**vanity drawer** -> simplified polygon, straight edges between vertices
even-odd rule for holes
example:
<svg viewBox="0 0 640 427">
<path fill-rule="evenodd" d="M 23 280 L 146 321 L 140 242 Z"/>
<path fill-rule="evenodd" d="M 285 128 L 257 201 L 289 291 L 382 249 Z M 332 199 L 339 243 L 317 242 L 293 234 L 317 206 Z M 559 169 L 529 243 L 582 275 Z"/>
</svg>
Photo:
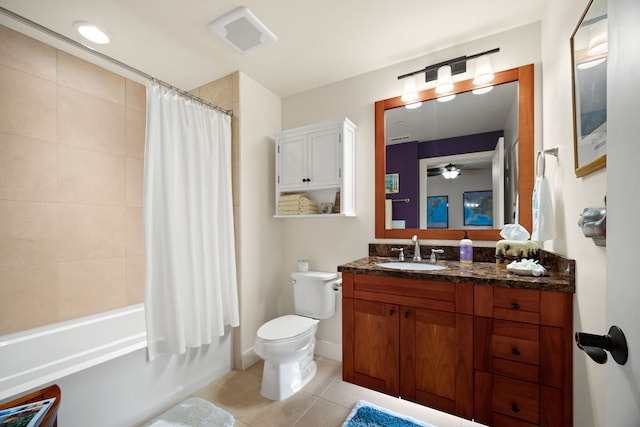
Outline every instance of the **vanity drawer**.
<svg viewBox="0 0 640 427">
<path fill-rule="evenodd" d="M 507 288 L 493 288 L 493 317 L 497 319 L 509 320 L 536 324 L 540 324 L 540 291 L 534 290 L 515 289 Z"/>
<path fill-rule="evenodd" d="M 504 415 L 535 424 L 539 423 L 539 385 L 509 378 L 498 375 L 494 375 L 493 394 L 493 411 Z"/>
<path fill-rule="evenodd" d="M 536 365 L 539 365 L 539 340 L 540 334 L 538 325 L 500 320 L 494 320 L 492 339 L 492 357 L 499 358 Z"/>
</svg>

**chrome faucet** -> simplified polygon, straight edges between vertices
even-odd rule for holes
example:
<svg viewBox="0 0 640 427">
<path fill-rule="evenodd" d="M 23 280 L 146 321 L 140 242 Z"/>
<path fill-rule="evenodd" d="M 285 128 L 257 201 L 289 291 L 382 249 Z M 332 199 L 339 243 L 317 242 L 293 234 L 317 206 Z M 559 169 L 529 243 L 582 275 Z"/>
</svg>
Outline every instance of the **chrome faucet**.
<svg viewBox="0 0 640 427">
<path fill-rule="evenodd" d="M 442 249 L 431 249 L 430 263 L 435 263 L 437 262 L 437 258 L 436 254 L 440 254 L 444 253 L 444 250 Z"/>
<path fill-rule="evenodd" d="M 415 243 L 413 259 L 413 261 L 421 261 L 421 257 L 419 240 L 417 235 L 412 236 L 412 242 Z"/>
</svg>

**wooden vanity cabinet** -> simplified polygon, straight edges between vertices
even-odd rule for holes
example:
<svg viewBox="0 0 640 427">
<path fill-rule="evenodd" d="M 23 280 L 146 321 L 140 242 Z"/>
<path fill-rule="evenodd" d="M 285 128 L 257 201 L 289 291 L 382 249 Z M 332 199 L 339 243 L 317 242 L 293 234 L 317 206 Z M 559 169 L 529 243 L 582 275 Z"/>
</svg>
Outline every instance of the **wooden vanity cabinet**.
<svg viewBox="0 0 640 427">
<path fill-rule="evenodd" d="M 357 274 L 343 272 L 343 380 L 470 419 L 473 415 L 473 285 Z"/>
<path fill-rule="evenodd" d="M 506 288 L 476 285 L 474 291 L 474 414 L 476 421 L 492 426 L 527 427 L 535 426 L 556 427 L 572 425 L 572 293 Z"/>
</svg>

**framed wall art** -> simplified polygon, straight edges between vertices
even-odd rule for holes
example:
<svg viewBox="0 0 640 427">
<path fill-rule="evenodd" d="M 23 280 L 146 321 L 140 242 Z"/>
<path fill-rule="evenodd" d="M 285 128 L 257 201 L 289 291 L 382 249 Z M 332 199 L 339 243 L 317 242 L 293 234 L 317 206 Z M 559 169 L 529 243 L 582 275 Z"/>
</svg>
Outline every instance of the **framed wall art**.
<svg viewBox="0 0 640 427">
<path fill-rule="evenodd" d="M 574 154 L 575 172 L 577 177 L 584 176 L 606 167 L 607 135 L 607 72 L 608 36 L 607 0 L 591 0 L 581 18 L 570 39 L 572 64 L 573 115 L 574 135 Z"/>
<path fill-rule="evenodd" d="M 464 223 L 465 226 L 484 226 L 493 227 L 493 195 L 491 190 L 479 191 L 463 192 Z"/>
<path fill-rule="evenodd" d="M 427 196 L 427 202 L 426 217 L 427 228 L 432 228 L 445 229 L 449 228 L 448 201 L 448 196 Z"/>
</svg>

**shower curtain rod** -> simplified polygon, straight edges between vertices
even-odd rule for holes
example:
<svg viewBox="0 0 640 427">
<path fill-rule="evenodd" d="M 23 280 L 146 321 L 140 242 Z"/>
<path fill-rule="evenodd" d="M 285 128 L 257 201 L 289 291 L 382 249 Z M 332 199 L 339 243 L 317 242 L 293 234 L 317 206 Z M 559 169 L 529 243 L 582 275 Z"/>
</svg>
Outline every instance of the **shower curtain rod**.
<svg viewBox="0 0 640 427">
<path fill-rule="evenodd" d="M 20 22 L 73 46 L 127 70 L 147 79 L 166 87 L 190 99 L 208 106 L 218 111 L 233 117 L 233 111 L 225 109 L 190 93 L 172 85 L 142 71 L 93 49 L 78 42 L 26 18 L 0 6 L 0 12 L 15 20 Z"/>
</svg>

